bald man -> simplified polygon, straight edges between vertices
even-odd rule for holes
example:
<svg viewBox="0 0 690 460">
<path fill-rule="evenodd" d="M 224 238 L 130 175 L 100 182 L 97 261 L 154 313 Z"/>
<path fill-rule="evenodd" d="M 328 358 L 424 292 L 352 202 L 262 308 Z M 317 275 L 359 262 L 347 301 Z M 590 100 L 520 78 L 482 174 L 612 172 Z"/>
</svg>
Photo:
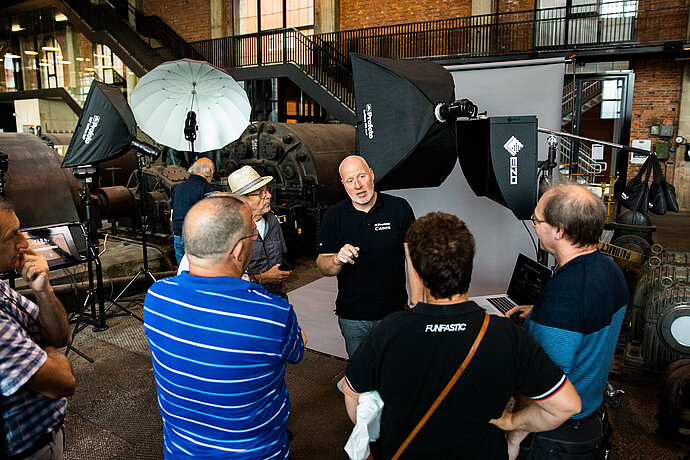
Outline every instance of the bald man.
<svg viewBox="0 0 690 460">
<path fill-rule="evenodd" d="M 405 280 L 405 256 L 404 243 L 406 232 L 415 218 L 411 208 L 405 199 L 379 193 L 374 188 L 374 173 L 361 156 L 349 156 L 340 163 L 339 170 L 341 181 L 349 197 L 331 208 L 324 214 L 320 228 L 319 251 L 317 266 L 324 276 L 338 276 L 338 293 L 336 301 L 336 313 L 348 356 L 352 356 L 359 345 L 373 327 L 388 314 L 405 308 L 408 302 Z"/>
<path fill-rule="evenodd" d="M 268 295 L 259 285 L 240 279 L 252 256 L 253 243 L 258 234 L 249 205 L 233 194 L 217 194 L 199 201 L 188 212 L 183 231 L 189 270 L 177 276 L 160 280 L 152 285 L 146 296 L 144 306 L 144 324 L 151 355 L 164 431 L 164 454 L 166 459 L 211 458 L 289 458 L 286 424 L 290 411 L 289 398 L 284 378 L 286 363 L 298 363 L 304 354 L 303 336 L 292 306 L 280 297 Z"/>
<path fill-rule="evenodd" d="M 188 211 L 191 207 L 205 196 L 214 191 L 210 183 L 215 172 L 215 165 L 209 158 L 200 158 L 187 170 L 190 174 L 189 178 L 174 188 L 171 199 L 171 218 L 173 225 L 174 247 L 176 259 L 179 266 L 185 252 L 182 234 L 183 223 Z"/>
<path fill-rule="evenodd" d="M 582 186 L 571 184 L 562 184 L 549 189 L 539 201 L 531 218 L 542 249 L 554 256 L 559 268 L 543 289 L 534 306 L 519 306 L 507 312 L 507 317 L 521 309 L 529 333 L 541 345 L 552 360 L 565 372 L 582 400 L 582 410 L 560 427 L 552 431 L 530 435 L 522 444 L 519 458 L 552 458 L 554 452 L 569 454 L 576 458 L 603 458 L 611 431 L 602 397 L 628 301 L 628 289 L 624 275 L 616 264 L 598 251 L 597 245 L 605 224 L 606 210 L 601 200 Z M 527 433 L 511 431 L 508 440 L 514 450 Z"/>
</svg>

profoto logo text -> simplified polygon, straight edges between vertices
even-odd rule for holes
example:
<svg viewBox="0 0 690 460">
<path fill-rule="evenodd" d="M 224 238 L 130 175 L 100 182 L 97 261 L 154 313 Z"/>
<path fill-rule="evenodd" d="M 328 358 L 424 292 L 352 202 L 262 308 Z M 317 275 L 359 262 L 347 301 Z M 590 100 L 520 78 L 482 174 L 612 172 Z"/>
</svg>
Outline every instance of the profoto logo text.
<svg viewBox="0 0 690 460">
<path fill-rule="evenodd" d="M 511 136 L 511 138 L 505 143 L 503 147 L 510 153 L 510 185 L 518 185 L 518 159 L 517 155 L 524 146 L 515 136 Z"/>
<path fill-rule="evenodd" d="M 99 123 L 100 119 L 100 115 L 92 115 L 89 119 L 85 128 L 82 138 L 85 144 L 89 144 L 93 138 L 94 132 Z"/>
<path fill-rule="evenodd" d="M 364 133 L 369 139 L 373 139 L 374 135 L 373 129 L 372 114 L 372 108 L 371 104 L 366 104 L 363 113 L 363 121 Z"/>
</svg>

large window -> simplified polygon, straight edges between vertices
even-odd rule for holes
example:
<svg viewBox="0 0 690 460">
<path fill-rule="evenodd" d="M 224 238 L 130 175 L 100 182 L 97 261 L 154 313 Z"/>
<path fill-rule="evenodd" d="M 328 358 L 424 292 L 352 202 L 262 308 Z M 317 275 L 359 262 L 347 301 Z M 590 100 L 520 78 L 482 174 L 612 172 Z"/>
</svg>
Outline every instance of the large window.
<svg viewBox="0 0 690 460">
<path fill-rule="evenodd" d="M 543 47 L 582 44 L 607 43 L 629 41 L 633 39 L 635 34 L 638 4 L 637 0 L 539 0 L 536 27 L 536 44 Z"/>
<path fill-rule="evenodd" d="M 314 20 L 314 0 L 238 0 L 239 9 L 239 35 L 255 33 L 260 30 L 265 31 L 284 28 L 296 28 L 309 35 L 313 32 Z"/>
<path fill-rule="evenodd" d="M 63 58 L 60 46 L 53 36 L 47 36 L 42 42 L 39 53 L 39 64 L 41 76 L 42 88 L 59 88 L 64 86 Z"/>
</svg>

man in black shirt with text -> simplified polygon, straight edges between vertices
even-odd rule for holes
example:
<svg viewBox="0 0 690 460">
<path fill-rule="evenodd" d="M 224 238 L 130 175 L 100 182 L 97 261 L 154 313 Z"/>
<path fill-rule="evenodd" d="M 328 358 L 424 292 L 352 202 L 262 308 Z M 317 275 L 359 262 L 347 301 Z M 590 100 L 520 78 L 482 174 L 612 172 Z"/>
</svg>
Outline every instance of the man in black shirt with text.
<svg viewBox="0 0 690 460">
<path fill-rule="evenodd" d="M 392 457 L 428 410 L 464 360 L 478 335 L 486 314 L 482 308 L 468 299 L 474 253 L 474 239 L 464 223 L 454 216 L 440 212 L 421 217 L 410 226 L 406 237 L 412 268 L 411 275 L 424 284 L 427 301 L 388 316 L 375 327 L 353 355 L 347 368 L 343 388 L 348 415 L 356 423 L 356 407 L 361 393 L 376 390 L 384 402 L 379 440 L 371 446 L 375 459 L 388 459 Z M 401 458 L 442 458 L 495 459 L 514 458 L 518 451 L 508 452 L 504 430 L 546 431 L 555 428 L 580 410 L 580 399 L 571 383 L 527 332 L 505 317 L 491 316 L 485 334 L 468 366 L 435 411 L 406 448 Z M 526 409 L 513 413 L 504 410 L 508 400 L 517 392 L 535 402 Z"/>
<path fill-rule="evenodd" d="M 407 230 L 414 219 L 414 214 L 408 202 L 401 198 L 376 192 L 374 188 L 374 173 L 362 157 L 353 155 L 344 159 L 338 168 L 341 180 L 349 197 L 332 207 L 324 214 L 320 228 L 318 267 L 324 276 L 338 276 L 338 295 L 336 301 L 336 313 L 341 331 L 345 341 L 347 353 L 351 357 L 358 346 L 371 329 L 388 314 L 403 309 L 407 303 L 408 297 L 405 282 L 405 259 L 404 240 Z M 418 301 L 417 292 L 421 292 L 421 288 L 411 284 L 411 298 Z"/>
</svg>

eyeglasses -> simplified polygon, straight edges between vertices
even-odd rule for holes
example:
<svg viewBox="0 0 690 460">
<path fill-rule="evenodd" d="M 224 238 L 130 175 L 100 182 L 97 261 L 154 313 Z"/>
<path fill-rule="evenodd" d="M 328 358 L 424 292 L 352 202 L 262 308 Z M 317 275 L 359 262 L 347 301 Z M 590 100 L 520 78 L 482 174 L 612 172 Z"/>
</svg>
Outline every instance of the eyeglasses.
<svg viewBox="0 0 690 460">
<path fill-rule="evenodd" d="M 534 213 L 533 213 L 530 218 L 530 219 L 534 225 L 541 223 L 546 223 L 546 221 L 537 218 Z"/>
<path fill-rule="evenodd" d="M 246 194 L 246 196 L 257 196 L 261 199 L 263 199 L 270 194 L 269 190 L 265 189 L 258 192 L 250 193 Z"/>
<path fill-rule="evenodd" d="M 258 237 L 258 229 L 255 229 L 253 234 L 244 236 L 237 240 L 237 241 L 230 252 L 234 251 L 235 248 L 240 241 L 250 238 L 254 240 Z"/>
</svg>

